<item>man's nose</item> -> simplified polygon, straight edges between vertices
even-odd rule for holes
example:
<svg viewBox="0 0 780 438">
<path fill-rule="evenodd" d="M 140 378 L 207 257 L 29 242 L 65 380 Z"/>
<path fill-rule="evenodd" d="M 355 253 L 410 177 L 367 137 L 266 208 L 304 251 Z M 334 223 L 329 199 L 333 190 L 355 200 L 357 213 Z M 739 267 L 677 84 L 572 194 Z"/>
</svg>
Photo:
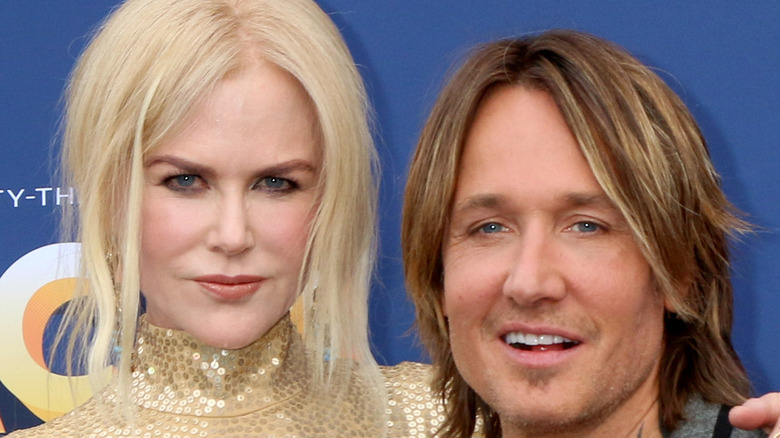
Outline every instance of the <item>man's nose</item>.
<svg viewBox="0 0 780 438">
<path fill-rule="evenodd" d="M 538 230 L 529 230 L 522 234 L 520 239 L 515 243 L 516 247 L 511 253 L 503 289 L 503 294 L 520 305 L 531 306 L 544 301 L 558 301 L 566 295 L 566 283 L 563 273 L 565 268 L 562 264 L 561 250 L 557 245 L 554 237 Z"/>
</svg>

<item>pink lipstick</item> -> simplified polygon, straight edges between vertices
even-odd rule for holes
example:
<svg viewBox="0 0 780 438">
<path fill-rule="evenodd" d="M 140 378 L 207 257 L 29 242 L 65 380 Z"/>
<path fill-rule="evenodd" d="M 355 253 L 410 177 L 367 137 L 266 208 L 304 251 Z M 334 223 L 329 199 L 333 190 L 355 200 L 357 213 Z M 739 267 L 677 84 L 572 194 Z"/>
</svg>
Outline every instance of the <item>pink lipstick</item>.
<svg viewBox="0 0 780 438">
<path fill-rule="evenodd" d="M 264 278 L 259 276 L 249 275 L 226 276 L 224 275 L 207 275 L 198 277 L 194 279 L 203 289 L 220 299 L 226 301 L 238 301 L 252 294 L 258 290 Z"/>
</svg>

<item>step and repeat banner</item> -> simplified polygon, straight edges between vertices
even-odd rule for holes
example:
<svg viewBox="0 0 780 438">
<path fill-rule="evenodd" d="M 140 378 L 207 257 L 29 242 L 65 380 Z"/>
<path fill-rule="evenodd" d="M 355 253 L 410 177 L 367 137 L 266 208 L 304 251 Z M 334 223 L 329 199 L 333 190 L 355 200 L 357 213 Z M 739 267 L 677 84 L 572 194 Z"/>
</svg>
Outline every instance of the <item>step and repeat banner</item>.
<svg viewBox="0 0 780 438">
<path fill-rule="evenodd" d="M 451 66 L 475 44 L 497 38 L 553 28 L 569 28 L 591 32 L 621 44 L 660 73 L 691 109 L 703 129 L 728 196 L 758 229 L 733 246 L 736 319 L 733 339 L 758 393 L 780 388 L 780 182 L 780 2 L 769 0 L 746 2 L 664 0 L 659 2 L 498 0 L 395 1 L 321 0 L 321 4 L 341 29 L 365 78 L 377 120 L 376 137 L 381 156 L 380 255 L 371 308 L 372 339 L 378 361 L 386 364 L 425 359 L 412 328 L 414 316 L 404 290 L 399 241 L 402 193 L 409 159 L 425 117 Z M 61 210 L 78 202 L 78 193 L 57 183 L 55 163 L 62 105 L 61 97 L 68 73 L 95 25 L 118 3 L 113 0 L 48 1 L 0 0 L 0 271 L 0 434 L 41 423 L 73 408 L 73 400 L 62 370 L 49 369 L 46 361 L 59 309 L 68 302 L 74 281 L 79 244 L 59 241 L 57 226 Z"/>
</svg>

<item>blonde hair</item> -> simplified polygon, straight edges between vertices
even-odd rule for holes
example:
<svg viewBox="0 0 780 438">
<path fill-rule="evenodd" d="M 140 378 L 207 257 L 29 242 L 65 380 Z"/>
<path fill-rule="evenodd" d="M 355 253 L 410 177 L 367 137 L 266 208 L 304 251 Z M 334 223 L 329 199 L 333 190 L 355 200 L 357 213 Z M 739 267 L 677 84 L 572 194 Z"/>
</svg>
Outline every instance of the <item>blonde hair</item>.
<svg viewBox="0 0 780 438">
<path fill-rule="evenodd" d="M 465 140 L 484 96 L 495 87 L 520 86 L 546 91 L 554 99 L 601 187 L 625 217 L 653 273 L 658 288 L 674 310 L 665 315 L 664 349 L 659 381 L 660 417 L 664 427 L 672 431 L 682 418 L 685 403 L 696 392 L 711 403 L 739 404 L 749 392 L 748 380 L 730 341 L 732 318 L 732 288 L 730 280 L 727 237 L 748 229 L 722 192 L 701 132 L 681 100 L 658 76 L 625 51 L 608 42 L 584 33 L 558 30 L 526 38 L 497 41 L 478 48 L 443 89 L 424 128 L 412 164 L 407 185 L 402 227 L 402 242 L 408 290 L 416 306 L 421 337 L 431 353 L 436 369 L 435 387 L 447 401 L 449 417 L 443 428 L 445 437 L 470 436 L 478 416 L 484 417 L 486 437 L 500 436 L 500 418 L 468 385 L 457 371 L 449 347 L 447 325 L 441 309 L 443 286 L 442 247 Z"/>
<path fill-rule="evenodd" d="M 367 297 L 375 250 L 375 154 L 368 124 L 368 111 L 363 84 L 347 48 L 333 22 L 311 0 L 128 0 L 114 11 L 101 26 L 78 61 L 68 85 L 62 166 L 79 194 L 78 239 L 82 242 L 83 281 L 68 317 L 92 340 L 87 362 L 94 389 L 105 383 L 103 369 L 114 361 L 113 349 L 121 348 L 117 365 L 120 392 L 130 387 L 130 362 L 139 311 L 139 268 L 140 216 L 144 156 L 181 127 L 199 100 L 225 76 L 261 59 L 273 63 L 296 78 L 306 91 L 316 112 L 322 147 L 322 166 L 318 209 L 312 224 L 299 283 L 304 302 L 305 341 L 315 358 L 343 358 L 364 363 L 376 370 L 367 337 Z M 315 381 L 324 382 L 330 374 L 321 360 L 315 360 Z M 74 355 L 74 342 L 69 343 L 69 358 Z"/>
</svg>

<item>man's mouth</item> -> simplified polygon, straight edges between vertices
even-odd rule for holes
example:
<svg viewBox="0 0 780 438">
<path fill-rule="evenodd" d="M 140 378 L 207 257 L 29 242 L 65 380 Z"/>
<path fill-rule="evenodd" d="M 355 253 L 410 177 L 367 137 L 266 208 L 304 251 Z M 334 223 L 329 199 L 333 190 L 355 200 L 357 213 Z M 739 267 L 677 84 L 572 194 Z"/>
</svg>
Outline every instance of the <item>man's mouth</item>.
<svg viewBox="0 0 780 438">
<path fill-rule="evenodd" d="M 548 351 L 562 351 L 574 347 L 581 343 L 562 336 L 549 334 L 534 334 L 518 332 L 510 332 L 503 336 L 504 342 L 516 349 L 527 351 L 537 351 L 541 352 Z"/>
</svg>

